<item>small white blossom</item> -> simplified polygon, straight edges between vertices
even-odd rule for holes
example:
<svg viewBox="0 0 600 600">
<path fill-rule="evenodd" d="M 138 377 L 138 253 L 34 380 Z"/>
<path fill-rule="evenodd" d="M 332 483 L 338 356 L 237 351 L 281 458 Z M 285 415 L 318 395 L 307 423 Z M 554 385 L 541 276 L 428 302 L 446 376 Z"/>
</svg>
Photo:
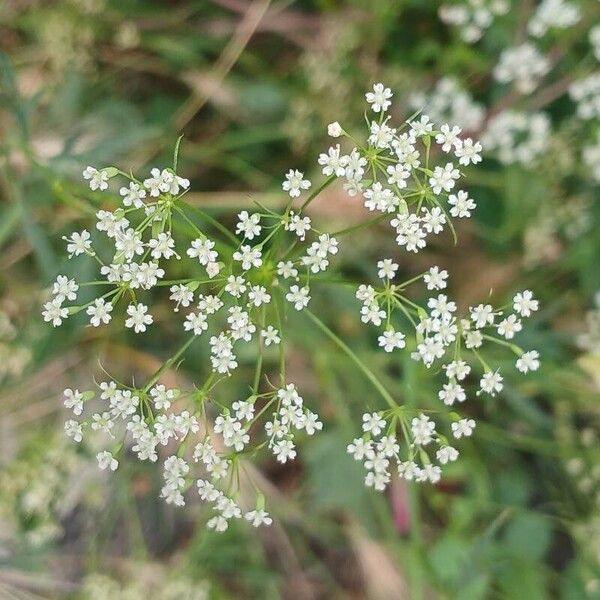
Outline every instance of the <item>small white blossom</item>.
<svg viewBox="0 0 600 600">
<path fill-rule="evenodd" d="M 148 307 L 141 303 L 136 304 L 138 305 L 130 304 L 127 308 L 127 313 L 129 317 L 125 322 L 125 326 L 128 328 L 133 328 L 135 333 L 145 332 L 148 325 L 153 324 L 153 316 L 148 313 Z"/>
<path fill-rule="evenodd" d="M 91 166 L 87 166 L 83 173 L 84 179 L 89 180 L 89 186 L 92 191 L 98 190 L 103 191 L 108 188 L 109 175 L 106 170 L 101 170 L 99 171 Z"/>
<path fill-rule="evenodd" d="M 119 465 L 118 459 L 115 459 L 111 453 L 107 451 L 101 451 L 96 456 L 99 467 L 102 470 L 110 469 L 112 471 L 116 471 Z"/>
<path fill-rule="evenodd" d="M 531 371 L 535 371 L 539 368 L 540 364 L 539 359 L 539 354 L 536 350 L 532 350 L 524 353 L 522 355 L 516 362 L 516 367 L 520 372 L 525 373 Z"/>
<path fill-rule="evenodd" d="M 304 174 L 297 170 L 290 169 L 286 175 L 286 179 L 282 184 L 282 190 L 288 192 L 291 198 L 298 198 L 304 190 L 308 190 L 311 186 L 311 181 L 304 179 Z"/>
<path fill-rule="evenodd" d="M 362 418 L 363 422 L 362 428 L 365 433 L 370 433 L 374 436 L 379 436 L 382 432 L 386 424 L 385 420 L 381 417 L 380 413 L 365 413 Z"/>
<path fill-rule="evenodd" d="M 475 421 L 472 419 L 465 418 L 451 424 L 453 435 L 456 439 L 460 439 L 462 437 L 470 437 L 476 425 Z"/>
<path fill-rule="evenodd" d="M 365 94 L 366 101 L 370 104 L 372 111 L 378 113 L 387 111 L 391 103 L 390 99 L 393 95 L 390 89 L 386 87 L 381 83 L 373 84 L 373 91 Z"/>
<path fill-rule="evenodd" d="M 533 297 L 533 293 L 529 290 L 525 290 L 524 292 L 520 292 L 515 295 L 513 299 L 513 308 L 520 316 L 525 317 L 531 316 L 531 313 L 537 311 L 539 307 L 538 301 Z"/>
</svg>

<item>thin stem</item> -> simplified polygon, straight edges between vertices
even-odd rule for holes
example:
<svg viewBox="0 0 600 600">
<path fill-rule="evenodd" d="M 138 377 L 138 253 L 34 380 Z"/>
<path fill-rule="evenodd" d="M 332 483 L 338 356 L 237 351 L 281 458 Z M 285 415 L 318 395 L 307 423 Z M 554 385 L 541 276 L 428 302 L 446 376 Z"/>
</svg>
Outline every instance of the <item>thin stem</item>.
<svg viewBox="0 0 600 600">
<path fill-rule="evenodd" d="M 392 409 L 396 409 L 398 405 L 389 393 L 373 373 L 358 357 L 341 339 L 308 309 L 303 310 L 308 316 L 339 348 L 345 352 L 348 356 L 359 368 L 377 390 L 386 402 Z"/>
<path fill-rule="evenodd" d="M 180 200 L 180 204 L 184 207 L 190 210 L 195 211 L 201 215 L 205 219 L 214 227 L 223 233 L 236 247 L 239 245 L 239 241 L 237 237 L 226 227 L 216 219 L 201 209 Z M 183 211 L 180 211 L 180 214 L 183 214 Z"/>
<path fill-rule="evenodd" d="M 313 191 L 310 195 L 301 206 L 299 212 L 302 212 L 324 189 L 334 181 L 335 177 L 333 174 L 324 181 L 320 187 Z"/>
<path fill-rule="evenodd" d="M 191 336 L 182 346 L 175 355 L 168 359 L 156 372 L 149 380 L 144 388 L 145 393 L 159 380 L 160 376 L 176 362 L 182 355 L 192 343 L 196 338 L 196 336 Z"/>
</svg>

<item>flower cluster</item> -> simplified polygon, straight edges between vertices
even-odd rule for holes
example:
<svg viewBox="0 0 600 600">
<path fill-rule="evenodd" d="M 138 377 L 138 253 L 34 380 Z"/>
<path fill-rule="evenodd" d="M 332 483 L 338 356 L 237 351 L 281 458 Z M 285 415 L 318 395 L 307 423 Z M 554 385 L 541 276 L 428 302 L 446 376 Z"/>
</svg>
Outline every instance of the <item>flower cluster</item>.
<svg viewBox="0 0 600 600">
<path fill-rule="evenodd" d="M 572 83 L 569 89 L 569 94 L 571 98 L 577 105 L 577 115 L 582 119 L 587 121 L 600 118 L 600 71 Z"/>
<path fill-rule="evenodd" d="M 574 25 L 581 19 L 581 12 L 576 4 L 562 0 L 543 0 L 537 7 L 535 12 L 528 23 L 528 32 L 535 37 L 541 37 L 547 33 L 549 29 L 554 28 L 564 29 Z"/>
<path fill-rule="evenodd" d="M 548 59 L 542 55 L 539 51 L 533 44 L 527 42 L 519 46 L 512 48 L 505 49 L 501 54 L 499 62 L 494 70 L 494 76 L 497 81 L 501 83 L 509 83 L 513 82 L 517 91 L 523 94 L 529 94 L 537 87 L 539 80 L 545 76 L 550 67 Z"/>
<path fill-rule="evenodd" d="M 463 89 L 455 78 L 442 77 L 429 93 L 413 93 L 409 99 L 409 104 L 413 110 L 424 110 L 433 121 L 440 123 L 448 122 L 457 125 L 466 131 L 477 131 L 481 129 L 485 114 L 483 106 L 475 101 L 468 92 Z"/>
<path fill-rule="evenodd" d="M 415 348 L 410 357 L 431 369 L 434 364 L 441 364 L 447 378 L 437 397 L 451 412 L 451 434 L 455 440 L 470 436 L 475 427 L 475 420 L 461 416 L 457 409 L 468 398 L 463 382 L 477 370 L 481 372 L 477 394 L 487 394 L 493 397 L 503 389 L 503 377 L 498 369 L 492 369 L 481 354 L 484 343 L 507 347 L 516 355 L 515 367 L 523 373 L 539 369 L 539 354 L 536 350 L 524 351 L 511 340 L 522 330 L 522 319 L 530 317 L 540 306 L 530 290 L 517 293 L 513 299 L 510 313 L 505 312 L 507 307 L 496 309 L 486 303 L 469 308 L 469 318 L 457 318 L 457 304 L 442 293 L 432 296 L 424 308 L 407 299 L 405 289 L 421 278 L 429 291 L 444 290 L 448 284 L 448 273 L 438 267 L 433 267 L 419 276 L 398 284 L 393 282 L 398 265 L 386 258 L 378 263 L 381 286 L 362 285 L 357 289 L 356 296 L 362 303 L 361 320 L 383 329 L 378 339 L 380 347 L 389 352 L 406 347 Z M 410 480 L 437 482 L 441 475 L 441 466 L 458 458 L 458 450 L 448 445 L 446 436 L 436 433 L 436 422 L 421 412 L 409 421 L 409 410 L 391 405 L 388 411 L 363 415 L 364 437 L 353 440 L 347 451 L 363 463 L 368 472 L 364 483 L 382 491 L 390 480 L 390 460 L 395 459 L 399 476 Z M 397 444 L 396 431 L 399 427 L 405 444 Z M 433 442 L 437 452 L 430 455 L 425 447 Z M 400 330 L 400 325 L 405 332 L 412 328 L 411 338 Z"/>
<path fill-rule="evenodd" d="M 296 459 L 298 437 L 315 435 L 323 426 L 316 412 L 308 408 L 296 385 L 285 377 L 288 316 L 296 311 L 304 312 L 334 339 L 338 338 L 309 310 L 314 284 L 328 280 L 323 277 L 339 251 L 339 236 L 388 221 L 398 245 L 413 253 L 425 247 L 429 235 L 439 235 L 452 220 L 470 217 L 477 203 L 458 185 L 466 169 L 481 162 L 482 145 L 453 124 L 434 122 L 425 114 L 394 125 L 389 114 L 393 93 L 380 82 L 365 96 L 370 109 L 366 141 L 358 141 L 337 122 L 328 125 L 328 135 L 341 140 L 317 158 L 325 180 L 316 190 L 300 170 L 290 169 L 281 185 L 286 201 L 279 212 L 256 203 L 256 211 L 240 211 L 234 232 L 185 200 L 190 182 L 177 174 L 177 151 L 172 168 L 152 169 L 148 178 L 140 180 L 114 167 L 97 169 L 88 165 L 83 174 L 91 190 L 109 195 L 113 178 L 126 180 L 119 185 L 120 206 L 96 211 L 96 234 L 84 229 L 64 238 L 69 258 L 88 257 L 99 265 L 99 278 L 84 282 L 59 274 L 43 307 L 43 318 L 55 327 L 77 314 L 86 314 L 90 327 L 113 326 L 118 319 L 136 336 L 163 325 L 164 314 L 150 309 L 151 299 L 167 292 L 174 316 L 186 341 L 144 384 L 129 385 L 113 377 L 98 384 L 99 390 L 64 390 L 64 405 L 71 413 L 65 424 L 65 434 L 78 443 L 94 431 L 107 441 L 96 457 L 102 470 L 117 471 L 124 452 L 134 453 L 140 461 L 163 462 L 162 498 L 169 504 L 183 506 L 191 488 L 216 512 L 206 525 L 223 532 L 231 521 L 243 518 L 255 527 L 272 522 L 260 493 L 251 511 L 240 501 L 239 474 L 243 459 L 265 449 L 281 464 Z M 446 407 L 462 402 L 467 395 L 459 383 L 471 372 L 462 354 L 476 357 L 482 372 L 479 393 L 497 394 L 502 388 L 502 376 L 486 364 L 479 351 L 485 339 L 509 347 L 518 355 L 517 368 L 524 373 L 539 366 L 537 351 L 524 352 L 510 341 L 521 328 L 521 319 L 538 309 L 530 291 L 514 296 L 514 314 L 482 304 L 471 309 L 469 318 L 456 317 L 457 305 L 444 294 L 432 295 L 424 309 L 404 295 L 408 285 L 422 279 L 428 290 L 438 292 L 447 287 L 448 272 L 434 267 L 403 283 L 394 282 L 400 265 L 388 257 L 377 263 L 379 280 L 361 284 L 356 295 L 362 303 L 361 321 L 381 328 L 378 345 L 387 353 L 407 347 L 426 368 L 450 354 L 445 366 L 448 379 L 439 396 Z M 388 459 L 403 455 L 400 470 L 405 477 L 436 482 L 440 471 L 424 459 L 423 448 L 433 441 L 440 445 L 435 459 L 441 464 L 456 459 L 459 453 L 445 443 L 429 417 L 418 415 L 408 424 L 406 413 L 381 385 L 377 386 L 390 408 L 383 416 L 376 412 L 364 421 L 364 449 L 356 451 L 370 463 L 367 484 L 382 490 L 389 478 Z M 319 193 L 338 179 L 351 198 L 361 197 L 367 212 L 377 215 L 335 234 L 318 229 L 305 211 Z M 203 381 L 185 388 L 170 389 L 160 380 L 166 370 L 176 368 L 191 344 L 205 342 L 211 359 Z M 227 403 L 216 393 L 218 385 L 250 361 L 255 373 L 247 396 Z M 265 352 L 279 354 L 279 382 L 274 384 L 262 367 Z M 469 435 L 475 426 L 473 420 L 463 417 L 450 425 L 455 439 Z M 406 449 L 395 442 L 395 427 L 402 424 Z M 186 277 L 169 279 L 174 263 Z"/>
<path fill-rule="evenodd" d="M 369 211 L 382 213 L 382 219 L 389 215 L 389 222 L 396 234 L 396 242 L 410 252 L 417 252 L 425 247 L 430 234 L 436 235 L 442 232 L 450 216 L 460 218 L 469 217 L 475 204 L 466 191 L 456 188 L 462 175 L 461 168 L 481 162 L 482 143 L 469 137 L 461 137 L 461 127 L 444 123 L 438 126 L 425 114 L 396 128 L 386 113 L 391 103 L 392 91 L 377 83 L 365 97 L 379 118 L 370 122 L 367 148 L 354 146 L 348 154 L 343 154 L 338 144 L 319 156 L 324 175 L 343 179 L 345 190 L 352 196 L 361 195 L 365 206 Z M 337 138 L 344 133 L 338 122 L 329 126 L 330 135 Z M 434 153 L 448 158 L 435 165 L 431 163 Z"/>
<path fill-rule="evenodd" d="M 483 113 L 478 126 L 468 130 L 480 134 L 486 153 L 506 164 L 516 164 L 529 169 L 537 165 L 539 156 L 547 150 L 553 130 L 550 114 L 539 110 L 567 94 L 576 105 L 575 115 L 586 123 L 585 132 L 595 136 L 595 123 L 600 115 L 600 97 L 599 74 L 585 69 L 589 63 L 594 68 L 593 61 L 584 60 L 573 76 L 563 74 L 570 66 L 563 64 L 562 55 L 547 48 L 562 31 L 594 20 L 586 17 L 584 7 L 568 0 L 543 0 L 534 6 L 525 8 L 526 27 L 518 38 L 520 42 L 501 51 L 492 72 L 495 82 L 512 86 L 503 95 L 495 90 L 489 95 L 494 98 L 486 119 Z M 474 45 L 490 28 L 495 18 L 508 13 L 508 3 L 488 2 L 484 0 L 459 0 L 456 4 L 442 6 L 439 17 L 447 24 L 458 27 L 465 42 Z M 432 115 L 441 108 L 450 109 L 450 102 L 444 100 L 442 89 L 448 88 L 448 82 L 443 78 L 429 95 L 413 94 L 414 98 L 432 107 Z M 599 162 L 595 146 L 588 144 L 576 150 L 594 180 L 596 175 Z M 588 28 L 587 34 L 592 54 L 600 61 L 600 26 Z M 476 116 L 477 112 L 469 103 L 470 95 L 462 90 L 458 96 L 459 85 L 455 83 L 450 89 L 450 96 L 462 97 L 461 103 L 467 114 Z M 565 127 L 563 131 L 556 127 L 558 147 L 568 144 L 571 150 L 570 127 Z M 559 137 L 564 133 L 566 140 Z M 541 86 L 547 80 L 546 88 Z"/>
<path fill-rule="evenodd" d="M 492 24 L 496 17 L 504 15 L 508 13 L 510 9 L 510 3 L 506 0 L 467 0 L 467 2 L 460 4 L 445 4 L 440 7 L 439 14 L 441 20 L 447 24 L 457 27 L 463 40 L 468 43 L 473 43 L 478 41 Z"/>
<path fill-rule="evenodd" d="M 504 111 L 493 117 L 490 121 L 482 139 L 487 151 L 494 152 L 500 162 L 504 164 L 512 164 L 517 163 L 527 167 L 531 166 L 547 147 L 551 131 L 550 119 L 543 113 L 531 113 L 511 111 Z"/>
</svg>

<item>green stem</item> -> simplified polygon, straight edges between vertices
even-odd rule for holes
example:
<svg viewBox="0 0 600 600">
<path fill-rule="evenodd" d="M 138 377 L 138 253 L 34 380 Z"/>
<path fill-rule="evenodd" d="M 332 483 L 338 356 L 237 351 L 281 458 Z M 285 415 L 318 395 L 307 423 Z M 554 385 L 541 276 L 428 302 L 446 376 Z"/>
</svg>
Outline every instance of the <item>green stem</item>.
<svg viewBox="0 0 600 600">
<path fill-rule="evenodd" d="M 387 218 L 392 216 L 388 213 L 384 213 L 373 218 L 369 220 L 337 231 L 329 235 L 337 237 L 363 229 L 379 223 Z"/>
<path fill-rule="evenodd" d="M 144 388 L 144 392 L 146 392 L 159 380 L 160 376 L 176 362 L 182 355 L 192 343 L 196 338 L 196 336 L 191 336 L 185 343 L 177 352 L 177 353 L 166 361 L 155 373 L 149 380 Z"/>
<path fill-rule="evenodd" d="M 332 175 L 326 179 L 320 187 L 313 191 L 310 195 L 301 206 L 299 212 L 302 212 L 323 190 L 335 180 L 335 176 Z"/>
<path fill-rule="evenodd" d="M 199 214 L 205 219 L 214 227 L 223 233 L 233 244 L 236 248 L 239 244 L 239 239 L 228 229 L 221 223 L 216 219 L 201 209 L 200 209 L 185 202 L 181 201 L 179 203 L 184 207 Z M 180 211 L 180 214 L 183 214 L 183 211 Z"/>
<path fill-rule="evenodd" d="M 348 356 L 359 368 L 377 390 L 389 406 L 393 409 L 397 409 L 398 406 L 390 394 L 373 373 L 358 357 L 341 339 L 308 309 L 303 310 L 308 316 L 339 348 L 345 352 Z"/>
</svg>

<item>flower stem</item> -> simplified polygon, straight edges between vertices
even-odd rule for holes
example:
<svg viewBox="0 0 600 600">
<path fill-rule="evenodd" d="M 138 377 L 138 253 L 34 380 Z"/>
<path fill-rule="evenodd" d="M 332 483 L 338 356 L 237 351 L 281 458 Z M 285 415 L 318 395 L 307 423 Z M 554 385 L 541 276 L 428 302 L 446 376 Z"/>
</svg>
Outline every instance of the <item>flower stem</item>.
<svg viewBox="0 0 600 600">
<path fill-rule="evenodd" d="M 341 339 L 308 309 L 303 310 L 308 316 L 339 348 L 345 352 L 348 356 L 359 368 L 380 394 L 386 402 L 392 409 L 396 409 L 398 405 L 389 393 L 373 373 L 358 357 Z"/>
</svg>

